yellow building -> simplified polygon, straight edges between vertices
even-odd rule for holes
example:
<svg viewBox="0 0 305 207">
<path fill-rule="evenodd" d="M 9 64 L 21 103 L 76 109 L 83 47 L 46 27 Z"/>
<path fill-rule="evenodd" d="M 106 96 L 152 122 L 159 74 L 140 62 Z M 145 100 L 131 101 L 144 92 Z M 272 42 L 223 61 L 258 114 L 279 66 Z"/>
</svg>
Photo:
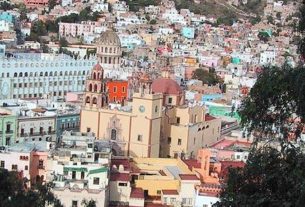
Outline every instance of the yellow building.
<svg viewBox="0 0 305 207">
<path fill-rule="evenodd" d="M 195 186 L 200 184 L 200 181 L 197 175 L 189 169 L 189 168 L 180 158 L 176 159 L 170 158 L 134 158 L 130 160 L 124 159 L 113 159 L 112 163 L 110 179 L 110 191 L 111 193 L 110 200 L 115 201 L 128 202 L 130 196 L 131 198 L 133 189 L 137 189 L 141 191 L 146 203 L 160 203 L 168 205 L 189 206 L 194 206 L 195 200 Z M 119 189 L 119 191 L 115 191 L 115 189 Z"/>
<path fill-rule="evenodd" d="M 170 108 L 163 109 L 162 124 L 161 144 L 162 146 L 160 153 L 162 157 L 176 157 L 178 156 L 184 158 L 195 158 L 199 149 L 210 145 L 220 139 L 221 120 L 205 114 L 205 107 L 196 105 L 194 106 L 189 106 L 183 105 Z"/>
</svg>

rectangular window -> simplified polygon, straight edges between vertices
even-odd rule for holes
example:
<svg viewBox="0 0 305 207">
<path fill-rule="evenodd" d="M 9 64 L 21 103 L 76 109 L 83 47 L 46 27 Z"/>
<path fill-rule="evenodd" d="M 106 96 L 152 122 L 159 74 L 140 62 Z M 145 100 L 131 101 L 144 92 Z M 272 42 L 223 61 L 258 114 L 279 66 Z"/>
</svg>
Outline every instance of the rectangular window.
<svg viewBox="0 0 305 207">
<path fill-rule="evenodd" d="M 171 144 L 171 137 L 168 137 L 167 143 L 170 144 Z"/>
<path fill-rule="evenodd" d="M 168 99 L 168 104 L 172 104 L 172 98 L 170 96 Z"/>
<path fill-rule="evenodd" d="M 87 132 L 91 132 L 91 128 L 87 128 Z"/>
<path fill-rule="evenodd" d="M 10 145 L 11 137 L 6 137 L 6 145 Z"/>
<path fill-rule="evenodd" d="M 26 164 L 25 166 L 25 170 L 27 171 L 28 170 L 28 166 Z"/>
<path fill-rule="evenodd" d="M 12 165 L 12 170 L 18 170 L 18 166 L 16 165 Z"/>
<path fill-rule="evenodd" d="M 5 168 L 5 161 L 1 161 L 0 166 L 0 168 Z"/>
<path fill-rule="evenodd" d="M 180 117 L 177 117 L 177 124 L 180 124 Z"/>
<path fill-rule="evenodd" d="M 78 207 L 78 201 L 73 200 L 72 203 L 72 207 Z"/>
<path fill-rule="evenodd" d="M 170 198 L 170 203 L 173 204 L 175 203 L 176 199 L 174 198 Z"/>
<path fill-rule="evenodd" d="M 119 186 L 127 186 L 127 183 L 118 183 Z"/>
<path fill-rule="evenodd" d="M 113 87 L 113 92 L 116 93 L 117 91 L 117 87 Z"/>
<path fill-rule="evenodd" d="M 11 124 L 8 123 L 6 126 L 6 133 L 9 133 L 11 130 Z"/>
<path fill-rule="evenodd" d="M 125 93 L 125 87 L 122 87 L 122 92 Z"/>
<path fill-rule="evenodd" d="M 43 163 L 44 164 L 43 160 L 39 160 L 38 167 L 40 169 L 44 169 Z"/>
<path fill-rule="evenodd" d="M 178 145 L 181 145 L 182 141 L 181 139 L 178 139 Z"/>
<path fill-rule="evenodd" d="M 99 178 L 98 177 L 94 177 L 93 180 L 93 184 L 95 185 L 99 185 Z"/>
<path fill-rule="evenodd" d="M 22 88 L 22 83 L 19 83 L 19 88 Z"/>
<path fill-rule="evenodd" d="M 138 140 L 140 142 L 142 142 L 143 136 L 142 135 L 138 135 L 137 141 Z"/>
</svg>

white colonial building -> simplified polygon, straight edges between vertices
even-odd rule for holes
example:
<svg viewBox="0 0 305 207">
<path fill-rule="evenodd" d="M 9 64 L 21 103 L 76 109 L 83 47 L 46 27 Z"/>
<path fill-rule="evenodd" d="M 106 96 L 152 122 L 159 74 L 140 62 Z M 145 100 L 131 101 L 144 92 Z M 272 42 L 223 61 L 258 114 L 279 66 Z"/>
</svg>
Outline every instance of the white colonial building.
<svg viewBox="0 0 305 207">
<path fill-rule="evenodd" d="M 0 64 L 1 69 L 0 74 L 0 99 L 34 98 L 38 98 L 42 97 L 55 99 L 62 98 L 66 95 L 67 92 L 79 91 L 83 91 L 86 77 L 93 65 L 96 65 L 96 57 L 91 57 L 87 59 L 75 59 L 63 54 L 59 55 L 48 54 L 38 53 L 40 54 L 22 53 L 20 54 L 13 54 L 12 57 L 0 57 Z"/>
</svg>

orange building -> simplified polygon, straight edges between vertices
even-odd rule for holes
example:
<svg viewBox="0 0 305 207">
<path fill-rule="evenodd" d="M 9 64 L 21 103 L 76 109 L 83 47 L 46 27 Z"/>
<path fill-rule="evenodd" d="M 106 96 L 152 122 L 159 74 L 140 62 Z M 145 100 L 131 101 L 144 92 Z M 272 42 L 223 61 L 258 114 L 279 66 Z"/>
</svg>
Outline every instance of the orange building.
<svg viewBox="0 0 305 207">
<path fill-rule="evenodd" d="M 127 81 L 117 80 L 113 80 L 108 82 L 107 81 L 107 86 L 109 98 L 109 102 L 112 103 L 121 103 L 125 100 L 127 99 L 127 93 L 128 83 Z"/>
</svg>

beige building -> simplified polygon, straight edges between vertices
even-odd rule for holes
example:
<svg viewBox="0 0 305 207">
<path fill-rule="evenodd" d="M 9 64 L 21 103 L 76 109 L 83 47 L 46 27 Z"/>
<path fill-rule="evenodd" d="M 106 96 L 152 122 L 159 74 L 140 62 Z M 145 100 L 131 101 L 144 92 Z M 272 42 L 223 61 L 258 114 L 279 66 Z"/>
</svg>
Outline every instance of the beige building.
<svg viewBox="0 0 305 207">
<path fill-rule="evenodd" d="M 169 67 L 169 60 L 168 63 L 166 68 L 162 70 L 162 77 L 153 80 L 148 74 L 141 73 L 140 77 L 130 79 L 127 97 L 133 99 L 130 102 L 121 104 L 109 104 L 109 90 L 106 83 L 109 79 L 104 79 L 104 73 L 103 62 L 94 66 L 86 82 L 86 89 L 84 101 L 81 113 L 81 124 L 80 128 L 81 132 L 93 132 L 98 139 L 110 140 L 113 144 L 112 148 L 114 155 L 121 155 L 135 157 L 149 157 L 153 158 L 162 157 L 194 157 L 199 149 L 215 142 L 219 139 L 220 135 L 221 121 L 206 114 L 204 106 L 190 105 L 185 102 L 185 93 L 174 79 L 173 71 Z M 112 53 L 114 48 L 108 45 L 116 43 L 119 48 L 120 42 L 115 33 L 111 32 L 105 32 L 100 39 L 101 44 L 106 43 L 108 48 L 112 48 Z M 102 47 L 97 51 L 105 51 Z M 105 53 L 100 56 L 104 57 Z"/>
<path fill-rule="evenodd" d="M 162 123 L 162 128 L 161 143 L 162 147 L 160 153 L 161 157 L 175 157 L 194 158 L 197 154 L 198 150 L 204 147 L 208 146 L 217 141 L 220 137 L 221 121 L 211 116 L 206 114 L 203 106 L 187 106 L 184 105 L 171 108 L 167 108 L 163 110 Z"/>
</svg>

